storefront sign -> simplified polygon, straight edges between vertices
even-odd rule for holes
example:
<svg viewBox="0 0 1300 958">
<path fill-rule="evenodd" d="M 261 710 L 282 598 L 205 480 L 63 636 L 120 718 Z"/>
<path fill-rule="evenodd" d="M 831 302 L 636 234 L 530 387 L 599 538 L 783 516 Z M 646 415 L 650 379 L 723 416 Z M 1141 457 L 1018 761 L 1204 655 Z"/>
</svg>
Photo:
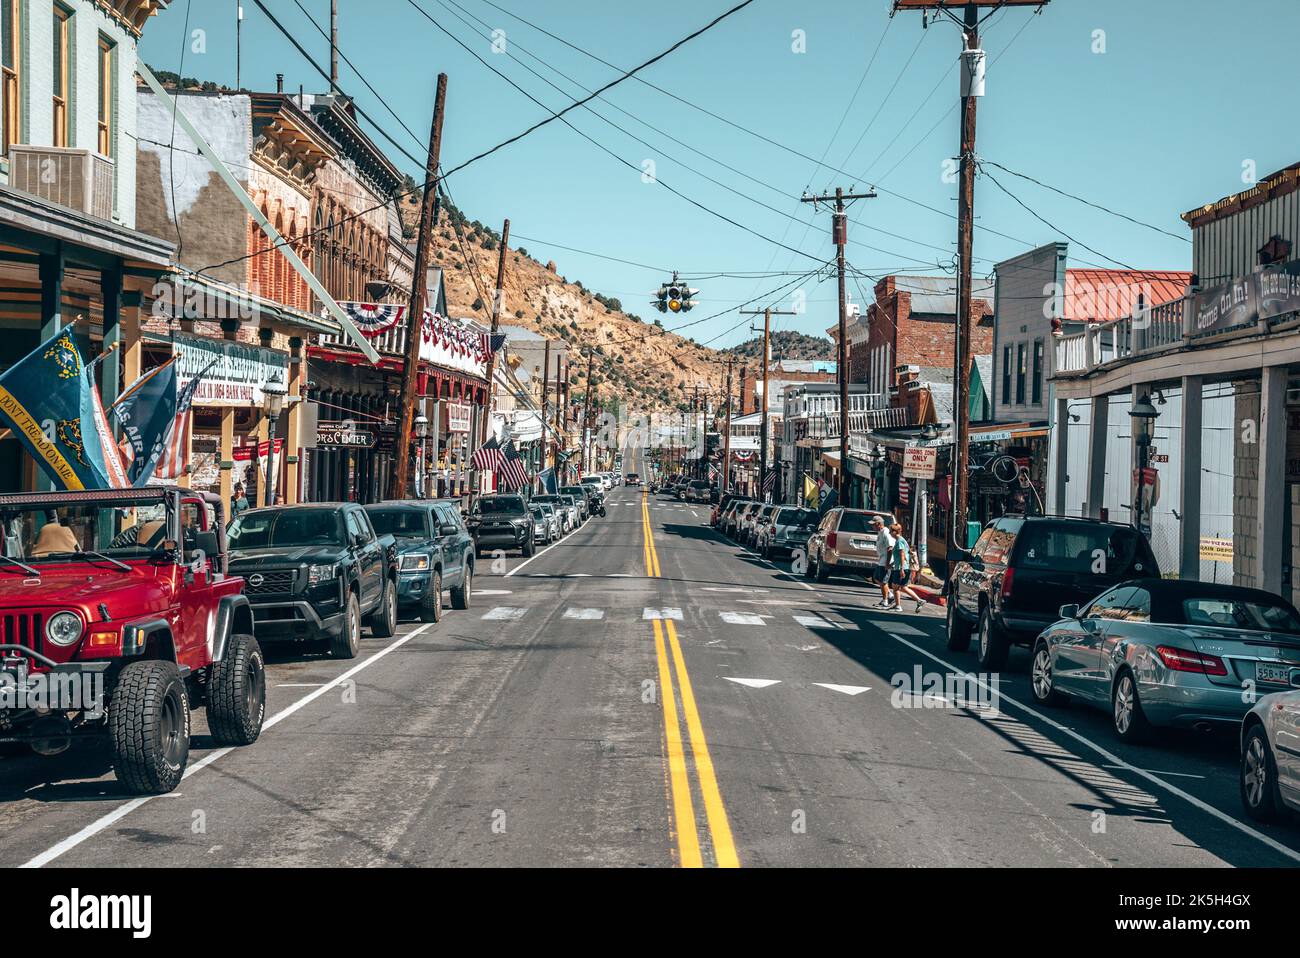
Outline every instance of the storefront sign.
<svg viewBox="0 0 1300 958">
<path fill-rule="evenodd" d="M 1264 267 L 1256 277 L 1258 288 L 1259 316 L 1266 319 L 1285 314 L 1300 311 L 1300 261 L 1293 261 L 1289 263 Z"/>
<path fill-rule="evenodd" d="M 200 407 L 263 406 L 263 384 L 275 377 L 283 387 L 288 383 L 288 354 L 249 344 L 178 334 L 172 339 L 177 357 L 178 389 L 182 389 L 195 376 L 207 369 L 195 392 L 193 404 Z"/>
<path fill-rule="evenodd" d="M 1209 335 L 1239 326 L 1252 325 L 1260 317 L 1255 277 L 1245 277 L 1195 294 L 1193 305 L 1193 335 Z"/>
<path fill-rule="evenodd" d="M 937 450 L 931 447 L 909 446 L 903 450 L 903 475 L 908 478 L 931 479 L 935 478 L 937 458 Z"/>
<path fill-rule="evenodd" d="M 471 431 L 472 425 L 472 407 L 468 404 L 451 402 L 446 404 L 447 414 L 447 431 L 451 433 L 467 433 Z"/>
<path fill-rule="evenodd" d="M 320 422 L 317 428 L 317 446 L 323 448 L 373 448 L 376 443 L 375 435 L 371 432 L 361 429 L 352 421 Z"/>
<path fill-rule="evenodd" d="M 1232 563 L 1233 559 L 1233 553 L 1232 540 L 1212 537 L 1202 536 L 1200 540 L 1199 558 L 1204 561 Z"/>
</svg>

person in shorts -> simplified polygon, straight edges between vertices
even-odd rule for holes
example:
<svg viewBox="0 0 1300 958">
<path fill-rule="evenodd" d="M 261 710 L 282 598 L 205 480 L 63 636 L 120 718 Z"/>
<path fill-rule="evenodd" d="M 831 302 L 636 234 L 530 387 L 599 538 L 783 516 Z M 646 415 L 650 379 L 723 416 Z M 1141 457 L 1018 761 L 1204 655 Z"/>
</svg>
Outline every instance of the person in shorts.
<svg viewBox="0 0 1300 958">
<path fill-rule="evenodd" d="M 910 585 L 915 567 L 913 552 L 900 523 L 894 523 L 890 530 L 894 539 L 894 547 L 891 553 L 888 583 L 892 586 L 893 596 L 892 604 L 886 607 L 902 612 L 901 598 L 905 594 L 916 603 L 914 612 L 920 612 L 925 603 L 912 589 Z"/>
<path fill-rule="evenodd" d="M 871 529 L 876 532 L 876 544 L 877 558 L 872 577 L 881 590 L 881 600 L 876 607 L 885 608 L 892 604 L 889 583 L 889 575 L 891 556 L 895 546 L 894 539 L 881 516 L 876 515 L 871 519 Z"/>
</svg>

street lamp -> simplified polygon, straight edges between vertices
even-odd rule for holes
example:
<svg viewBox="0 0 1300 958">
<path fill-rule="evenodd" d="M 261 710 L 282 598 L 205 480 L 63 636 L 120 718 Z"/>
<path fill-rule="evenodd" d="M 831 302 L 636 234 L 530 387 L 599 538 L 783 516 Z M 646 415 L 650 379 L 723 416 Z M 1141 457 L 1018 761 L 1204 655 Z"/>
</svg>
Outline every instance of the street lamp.
<svg viewBox="0 0 1300 958">
<path fill-rule="evenodd" d="M 287 389 L 278 372 L 274 372 L 262 385 L 263 399 L 263 408 L 268 421 L 268 444 L 266 468 L 266 495 L 265 504 L 269 506 L 274 504 L 273 478 L 274 448 L 278 418 L 283 410 L 287 393 Z"/>
<path fill-rule="evenodd" d="M 429 421 L 427 417 L 421 413 L 414 418 L 413 425 L 417 441 L 417 462 L 415 487 L 417 498 L 424 498 L 424 492 L 425 472 L 424 467 L 425 441 L 428 435 Z"/>
<path fill-rule="evenodd" d="M 878 510 L 882 508 L 883 498 L 883 468 L 886 458 L 880 445 L 874 445 L 870 454 L 870 463 L 872 471 L 874 486 L 874 507 Z"/>
<path fill-rule="evenodd" d="M 1129 414 L 1133 421 L 1138 455 L 1138 466 L 1134 478 L 1134 488 L 1133 511 L 1137 520 L 1136 525 L 1146 535 L 1150 535 L 1150 528 L 1146 520 L 1143 496 L 1146 472 L 1149 466 L 1150 451 L 1155 418 L 1159 417 L 1159 411 L 1151 402 L 1149 394 L 1143 392 L 1132 405 Z"/>
</svg>

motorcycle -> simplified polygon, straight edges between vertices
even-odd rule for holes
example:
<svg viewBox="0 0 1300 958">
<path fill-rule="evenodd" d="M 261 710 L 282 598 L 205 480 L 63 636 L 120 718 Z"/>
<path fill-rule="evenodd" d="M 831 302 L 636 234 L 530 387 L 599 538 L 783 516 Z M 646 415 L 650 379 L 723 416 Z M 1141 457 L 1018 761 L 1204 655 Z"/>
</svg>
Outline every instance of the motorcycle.
<svg viewBox="0 0 1300 958">
<path fill-rule="evenodd" d="M 598 508 L 599 514 L 602 518 L 606 516 L 606 509 L 605 505 L 603 501 L 601 501 Z"/>
</svg>

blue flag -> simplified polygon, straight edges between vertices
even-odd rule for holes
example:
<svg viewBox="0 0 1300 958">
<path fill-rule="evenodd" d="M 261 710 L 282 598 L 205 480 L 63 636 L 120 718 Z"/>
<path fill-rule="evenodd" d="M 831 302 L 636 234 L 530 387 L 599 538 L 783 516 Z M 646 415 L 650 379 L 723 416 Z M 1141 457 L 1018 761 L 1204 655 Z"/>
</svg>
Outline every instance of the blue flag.
<svg viewBox="0 0 1300 958">
<path fill-rule="evenodd" d="M 176 414 L 177 398 L 177 376 L 174 356 L 161 365 L 145 373 L 125 390 L 113 406 L 112 411 L 121 426 L 124 440 L 129 444 L 131 455 L 128 473 L 132 486 L 143 486 L 153 474 L 165 446 L 165 441 Z"/>
<path fill-rule="evenodd" d="M 90 367 L 83 361 L 69 325 L 0 375 L 0 416 L 60 490 L 127 488 L 129 484 Z"/>
<path fill-rule="evenodd" d="M 552 468 L 547 468 L 540 473 L 538 477 L 541 483 L 541 487 L 544 493 L 553 495 L 558 493 L 558 484 L 556 479 L 555 470 Z"/>
</svg>

